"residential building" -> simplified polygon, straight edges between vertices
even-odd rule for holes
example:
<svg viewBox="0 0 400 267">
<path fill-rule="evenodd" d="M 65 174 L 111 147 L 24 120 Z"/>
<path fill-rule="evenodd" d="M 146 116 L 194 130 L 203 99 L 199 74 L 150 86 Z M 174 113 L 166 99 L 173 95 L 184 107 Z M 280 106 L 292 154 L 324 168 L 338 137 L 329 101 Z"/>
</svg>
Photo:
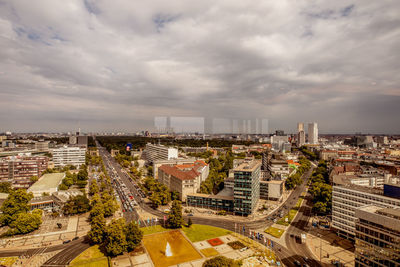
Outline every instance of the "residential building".
<svg viewBox="0 0 400 267">
<path fill-rule="evenodd" d="M 234 169 L 234 213 L 242 215 L 250 215 L 254 210 L 259 199 L 260 191 L 260 182 L 261 162 L 256 160 L 252 161 L 243 163 Z"/>
<path fill-rule="evenodd" d="M 39 178 L 39 180 L 32 185 L 27 191 L 33 193 L 34 197 L 39 197 L 43 195 L 45 193 L 50 195 L 58 191 L 58 187 L 61 183 L 65 176 L 65 173 L 48 173 Z"/>
<path fill-rule="evenodd" d="M 193 164 L 179 165 L 170 166 L 172 165 L 163 165 L 159 167 L 158 176 L 158 180 L 163 184 L 167 186 L 171 191 L 175 191 L 179 193 L 180 200 L 185 201 L 188 194 L 193 194 L 197 192 L 200 187 L 201 182 L 205 180 L 208 175 L 208 165 L 203 161 L 197 161 Z"/>
<path fill-rule="evenodd" d="M 400 266 L 400 209 L 396 208 L 383 208 L 379 206 L 369 205 L 355 210 L 355 242 L 355 267 L 374 266 L 391 267 Z"/>
<path fill-rule="evenodd" d="M 308 143 L 311 144 L 318 144 L 318 127 L 316 122 L 313 122 L 308 124 Z"/>
<path fill-rule="evenodd" d="M 332 227 L 337 231 L 338 235 L 351 240 L 354 240 L 355 230 L 355 209 L 368 205 L 373 205 L 390 208 L 400 208 L 400 199 L 387 196 L 382 189 L 373 188 L 351 184 L 346 185 L 334 185 L 332 193 Z"/>
<path fill-rule="evenodd" d="M 196 160 L 195 158 L 175 158 L 177 159 L 163 160 L 157 160 L 153 161 L 153 175 L 154 179 L 158 180 L 159 167 L 163 165 L 169 165 L 171 166 L 185 164 L 194 164 Z"/>
<path fill-rule="evenodd" d="M 85 162 L 86 148 L 78 147 L 72 147 L 65 146 L 52 150 L 54 166 L 57 167 L 63 167 L 68 165 L 72 165 L 78 167 L 86 163 Z"/>
<path fill-rule="evenodd" d="M 167 160 L 174 159 L 178 158 L 178 149 L 170 147 L 167 147 L 163 145 L 156 145 L 149 143 L 147 145 L 146 143 L 145 154 L 146 160 L 150 163 L 152 163 L 157 160 Z"/>
<path fill-rule="evenodd" d="M 40 177 L 45 170 L 47 169 L 48 165 L 48 157 L 38 156 L 12 156 L 0 159 L 0 182 L 10 182 L 14 188 L 28 188 L 32 184 L 31 179 L 32 176 Z"/>
</svg>

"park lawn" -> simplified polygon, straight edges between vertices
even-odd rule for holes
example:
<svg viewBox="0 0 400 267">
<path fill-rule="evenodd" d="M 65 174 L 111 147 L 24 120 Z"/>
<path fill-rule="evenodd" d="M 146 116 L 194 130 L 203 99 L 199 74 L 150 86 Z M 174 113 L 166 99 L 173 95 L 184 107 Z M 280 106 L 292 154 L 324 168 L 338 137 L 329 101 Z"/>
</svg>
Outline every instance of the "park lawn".
<svg viewBox="0 0 400 267">
<path fill-rule="evenodd" d="M 1 257 L 0 260 L 0 265 L 9 267 L 10 266 L 11 266 L 17 261 L 18 257 Z"/>
<path fill-rule="evenodd" d="M 139 228 L 143 231 L 143 235 L 147 235 L 151 234 L 158 233 L 171 230 L 172 229 L 167 229 L 165 228 L 161 225 L 154 225 L 156 226 L 151 226 Z"/>
<path fill-rule="evenodd" d="M 270 226 L 272 227 L 270 227 L 265 230 L 265 234 L 266 233 L 274 237 L 279 238 L 283 235 L 284 231 L 285 230 L 274 227 Z"/>
<path fill-rule="evenodd" d="M 289 212 L 289 213 L 284 216 L 284 217 L 277 221 L 277 224 L 284 225 L 284 226 L 288 226 L 292 221 L 296 215 L 299 209 L 304 198 L 304 197 L 300 196 L 295 206 Z M 286 223 L 286 218 L 288 218 L 288 220 Z"/>
<path fill-rule="evenodd" d="M 96 245 L 89 248 L 83 252 L 77 257 L 73 260 L 71 261 L 70 266 L 91 267 L 108 267 L 108 260 L 106 256 L 101 252 L 98 245 Z"/>
<path fill-rule="evenodd" d="M 206 240 L 230 234 L 232 232 L 228 230 L 216 227 L 205 225 L 194 224 L 189 227 L 183 226 L 182 230 L 188 238 L 190 241 L 195 242 Z"/>
</svg>

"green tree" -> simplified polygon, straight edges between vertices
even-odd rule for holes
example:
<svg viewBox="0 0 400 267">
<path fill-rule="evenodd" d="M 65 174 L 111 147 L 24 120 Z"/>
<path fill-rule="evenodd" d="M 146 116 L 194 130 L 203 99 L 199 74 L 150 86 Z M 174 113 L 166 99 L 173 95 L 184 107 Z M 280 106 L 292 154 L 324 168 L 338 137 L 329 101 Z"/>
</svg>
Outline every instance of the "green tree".
<svg viewBox="0 0 400 267">
<path fill-rule="evenodd" d="M 0 193 L 10 193 L 12 190 L 11 183 L 7 182 L 0 182 Z"/>
<path fill-rule="evenodd" d="M 0 220 L 2 225 L 8 225 L 16 219 L 19 213 L 27 213 L 30 209 L 29 202 L 33 197 L 33 193 L 27 193 L 26 190 L 21 189 L 17 189 L 10 192 L 7 198 L 3 203 L 0 209 L 2 213 Z"/>
<path fill-rule="evenodd" d="M 108 255 L 113 256 L 115 256 L 121 254 L 127 250 L 127 244 L 126 237 L 124 229 L 125 229 L 125 221 L 124 219 L 120 219 L 116 220 L 114 219 L 107 225 L 105 233 L 105 249 Z"/>
<path fill-rule="evenodd" d="M 218 256 L 211 259 L 205 261 L 202 266 L 205 267 L 239 267 L 239 264 L 233 260 L 225 257 L 226 256 Z"/>
<path fill-rule="evenodd" d="M 34 183 L 38 181 L 39 180 L 38 176 L 34 175 L 36 176 L 32 176 L 30 179 L 31 182 Z"/>
<path fill-rule="evenodd" d="M 42 211 L 38 209 L 36 209 L 31 212 L 33 213 L 22 212 L 17 214 L 15 219 L 14 221 L 10 223 L 11 233 L 14 234 L 25 234 L 33 231 L 39 228 L 42 223 Z"/>
<path fill-rule="evenodd" d="M 81 195 L 78 195 L 70 198 L 66 203 L 63 208 L 63 210 L 64 214 L 71 215 L 83 213 L 88 212 L 90 208 L 90 204 L 89 200 L 86 196 L 85 194 Z"/>
<path fill-rule="evenodd" d="M 100 214 L 92 218 L 91 219 L 91 229 L 87 234 L 89 239 L 92 244 L 101 244 L 104 240 L 104 234 L 105 236 L 104 230 L 106 227 L 106 222 L 102 212 Z"/>
<path fill-rule="evenodd" d="M 125 231 L 127 246 L 128 251 L 131 251 L 135 249 L 140 243 L 143 237 L 143 233 L 136 224 L 136 223 L 132 221 L 126 225 L 125 230 Z"/>
<path fill-rule="evenodd" d="M 68 190 L 68 186 L 63 183 L 61 183 L 58 188 L 60 190 Z"/>
<path fill-rule="evenodd" d="M 168 217 L 167 223 L 170 228 L 181 228 L 183 222 L 182 211 L 181 202 L 177 200 L 173 200 L 171 210 Z"/>
</svg>

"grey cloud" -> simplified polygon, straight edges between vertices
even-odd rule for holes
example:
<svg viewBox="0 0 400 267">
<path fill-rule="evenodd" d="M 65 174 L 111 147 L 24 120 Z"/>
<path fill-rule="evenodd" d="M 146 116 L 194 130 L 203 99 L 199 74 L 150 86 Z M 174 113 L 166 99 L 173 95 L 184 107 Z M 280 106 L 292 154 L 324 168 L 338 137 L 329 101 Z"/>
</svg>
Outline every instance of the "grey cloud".
<svg viewBox="0 0 400 267">
<path fill-rule="evenodd" d="M 16 129 L 23 132 L 41 126 L 43 130 L 65 129 L 81 120 L 87 130 L 114 129 L 136 130 L 151 127 L 154 116 L 162 116 L 269 117 L 271 130 L 278 128 L 294 130 L 296 121 L 319 121 L 322 132 L 351 131 L 353 126 L 370 131 L 382 131 L 382 125 L 387 124 L 387 132 L 398 132 L 400 128 L 393 113 L 399 111 L 389 97 L 399 95 L 400 30 L 398 1 L 333 1 L 323 4 L 312 1 L 253 1 L 249 3 L 241 1 L 203 1 L 194 3 L 175 1 L 150 1 L 133 3 L 129 1 L 69 1 L 65 3 L 54 1 L 36 1 L 32 3 L 17 0 L 2 2 L 0 14 L 0 122 L 3 131 Z M 41 122 L 35 126 L 34 121 Z"/>
</svg>

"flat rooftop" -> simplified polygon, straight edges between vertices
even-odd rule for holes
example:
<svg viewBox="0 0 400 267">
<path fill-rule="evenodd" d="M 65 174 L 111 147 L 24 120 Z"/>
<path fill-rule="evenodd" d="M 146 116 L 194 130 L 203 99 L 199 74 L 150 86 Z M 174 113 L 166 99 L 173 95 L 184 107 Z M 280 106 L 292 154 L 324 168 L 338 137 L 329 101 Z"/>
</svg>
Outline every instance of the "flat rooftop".
<svg viewBox="0 0 400 267">
<path fill-rule="evenodd" d="M 241 163 L 239 166 L 234 169 L 234 171 L 238 171 L 251 172 L 255 171 L 257 168 L 257 167 L 261 166 L 261 161 L 257 160 L 253 160 L 253 161 Z"/>
<path fill-rule="evenodd" d="M 39 191 L 44 191 L 49 189 L 58 187 L 65 175 L 64 173 L 49 173 L 51 174 L 46 174 L 44 175 L 26 191 L 30 192 Z"/>
<path fill-rule="evenodd" d="M 196 193 L 192 193 L 194 194 L 189 194 L 186 196 L 193 196 L 207 198 L 212 198 L 216 199 L 229 200 L 233 201 L 234 198 L 233 195 L 229 196 L 217 195 L 208 194 Z"/>
</svg>

